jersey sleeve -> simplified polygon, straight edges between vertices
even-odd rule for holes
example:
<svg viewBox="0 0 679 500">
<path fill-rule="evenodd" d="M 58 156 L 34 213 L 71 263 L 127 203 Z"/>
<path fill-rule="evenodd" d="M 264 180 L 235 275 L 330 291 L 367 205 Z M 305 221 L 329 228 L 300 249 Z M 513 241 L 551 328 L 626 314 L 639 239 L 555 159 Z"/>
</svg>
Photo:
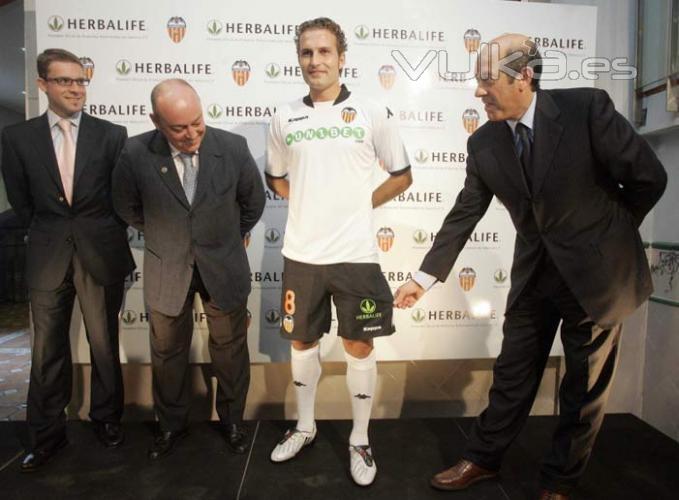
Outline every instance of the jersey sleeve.
<svg viewBox="0 0 679 500">
<path fill-rule="evenodd" d="M 265 174 L 271 177 L 282 178 L 287 175 L 287 167 L 285 159 L 285 141 L 282 135 L 280 123 L 280 116 L 277 112 L 272 118 L 270 123 L 267 140 L 266 161 Z"/>
<path fill-rule="evenodd" d="M 373 139 L 374 145 L 378 159 L 382 162 L 386 171 L 392 174 L 398 174 L 408 169 L 410 164 L 405 147 L 401 138 L 394 114 L 386 107 L 382 107 L 376 106 L 373 110 Z"/>
</svg>

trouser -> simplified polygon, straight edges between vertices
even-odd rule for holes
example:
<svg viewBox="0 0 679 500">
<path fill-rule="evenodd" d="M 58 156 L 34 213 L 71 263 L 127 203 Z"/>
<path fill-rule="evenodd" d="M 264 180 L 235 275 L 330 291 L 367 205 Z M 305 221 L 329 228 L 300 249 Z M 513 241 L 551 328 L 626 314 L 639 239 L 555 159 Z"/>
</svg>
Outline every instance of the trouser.
<svg viewBox="0 0 679 500">
<path fill-rule="evenodd" d="M 30 445 L 32 449 L 47 448 L 61 440 L 65 434 L 65 409 L 71 399 L 72 387 L 72 366 L 69 333 L 74 301 L 77 296 L 85 325 L 90 348 L 91 372 L 90 418 L 94 421 L 105 422 L 119 422 L 123 411 L 124 395 L 119 353 L 118 317 L 124 293 L 124 282 L 102 287 L 83 267 L 78 257 L 75 253 L 62 283 L 57 289 L 49 291 L 30 289 L 30 298 L 33 327 L 32 363 L 28 394 L 27 411 Z"/>
<path fill-rule="evenodd" d="M 551 448 L 543 462 L 540 476 L 542 487 L 566 494 L 576 485 L 586 466 L 597 434 L 604 416 L 604 409 L 614 372 L 621 331 L 621 324 L 609 329 L 603 329 L 592 321 L 578 303 L 549 257 L 545 256 L 541 265 L 518 299 L 507 312 L 504 323 L 502 348 L 493 370 L 494 379 L 489 394 L 489 404 L 475 422 L 464 457 L 469 460 L 491 470 L 498 470 L 503 454 L 524 425 L 535 398 L 559 323 L 563 321 L 561 328 L 561 337 L 565 355 L 566 372 L 559 390 L 560 413 Z"/>
<path fill-rule="evenodd" d="M 163 431 L 177 431 L 187 427 L 190 401 L 189 353 L 193 331 L 193 302 L 196 293 L 200 294 L 207 319 L 209 334 L 209 350 L 213 372 L 217 379 L 216 409 L 222 423 L 238 424 L 242 421 L 250 378 L 250 363 L 247 342 L 247 308 L 245 303 L 231 311 L 223 311 L 212 301 L 202 281 L 198 269 L 194 266 L 194 275 L 184 304 L 178 316 L 169 316 L 150 309 L 151 326 L 150 331 L 154 407 Z"/>
</svg>

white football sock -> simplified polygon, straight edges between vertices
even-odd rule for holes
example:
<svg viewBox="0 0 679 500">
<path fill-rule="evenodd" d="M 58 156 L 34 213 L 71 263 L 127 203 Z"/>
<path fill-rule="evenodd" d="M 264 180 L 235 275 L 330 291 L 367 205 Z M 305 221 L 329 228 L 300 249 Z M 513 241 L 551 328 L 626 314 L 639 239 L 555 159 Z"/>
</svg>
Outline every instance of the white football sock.
<svg viewBox="0 0 679 500">
<path fill-rule="evenodd" d="M 368 437 L 368 430 L 377 377 L 376 360 L 374 349 L 367 357 L 362 359 L 356 358 L 345 352 L 345 356 L 347 361 L 347 385 L 351 396 L 353 419 L 353 426 L 349 441 L 350 445 L 356 446 L 369 444 Z"/>
<path fill-rule="evenodd" d="M 291 345 L 291 362 L 293 382 L 295 389 L 297 402 L 298 420 L 296 428 L 301 431 L 312 432 L 315 418 L 315 399 L 317 386 L 321 375 L 320 352 L 320 344 L 314 347 L 306 350 L 296 350 Z"/>
</svg>

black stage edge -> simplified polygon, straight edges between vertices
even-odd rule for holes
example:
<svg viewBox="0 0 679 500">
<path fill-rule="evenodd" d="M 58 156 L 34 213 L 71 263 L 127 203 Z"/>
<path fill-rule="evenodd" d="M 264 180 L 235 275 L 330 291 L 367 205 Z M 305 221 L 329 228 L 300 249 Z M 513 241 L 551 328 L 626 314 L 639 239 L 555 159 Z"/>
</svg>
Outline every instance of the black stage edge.
<svg viewBox="0 0 679 500">
<path fill-rule="evenodd" d="M 504 500 L 534 499 L 537 495 L 537 474 L 541 457 L 549 445 L 557 417 L 530 417 L 525 428 L 506 456 L 499 479 L 479 484 L 464 492 L 437 492 L 428 486 L 429 476 L 454 462 L 463 448 L 472 418 L 376 420 L 371 423 L 370 434 L 378 469 L 377 481 L 368 489 L 355 486 L 349 477 L 347 441 L 351 425 L 350 421 L 319 421 L 317 442 L 288 463 L 272 464 L 268 453 L 291 422 L 273 421 L 248 422 L 254 442 L 251 453 L 242 456 L 230 454 L 212 422 L 191 424 L 191 435 L 178 444 L 174 454 L 156 463 L 148 463 L 145 452 L 151 440 L 152 424 L 126 423 L 127 440 L 119 450 L 105 450 L 99 445 L 87 422 L 69 422 L 68 427 L 70 445 L 45 469 L 32 474 L 20 474 L 17 456 L 22 450 L 26 432 L 25 423 L 0 422 L 0 497 L 7 500 L 30 499 L 136 499 L 240 499 L 244 500 L 309 499 L 350 499 L 399 500 L 403 499 Z M 631 499 L 674 500 L 679 490 L 679 444 L 630 414 L 606 416 L 586 474 L 573 499 Z"/>
</svg>

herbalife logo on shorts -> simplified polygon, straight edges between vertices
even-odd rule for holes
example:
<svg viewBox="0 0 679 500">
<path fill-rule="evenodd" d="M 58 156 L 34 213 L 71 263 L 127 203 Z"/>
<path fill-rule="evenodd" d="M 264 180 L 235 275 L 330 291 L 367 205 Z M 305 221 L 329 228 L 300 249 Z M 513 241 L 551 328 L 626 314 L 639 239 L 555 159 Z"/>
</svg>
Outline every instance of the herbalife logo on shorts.
<svg viewBox="0 0 679 500">
<path fill-rule="evenodd" d="M 362 313 L 356 316 L 356 320 L 365 320 L 381 318 L 383 313 L 377 311 L 377 304 L 372 298 L 366 298 L 361 301 L 359 307 L 361 312 Z"/>
<path fill-rule="evenodd" d="M 303 131 L 299 130 L 293 133 L 289 133 L 286 137 L 286 144 L 289 146 L 295 142 L 330 139 L 336 139 L 340 138 L 347 139 L 353 138 L 358 141 L 362 140 L 365 136 L 365 130 L 361 127 L 350 127 L 322 127 L 315 129 L 310 128 Z"/>
</svg>

